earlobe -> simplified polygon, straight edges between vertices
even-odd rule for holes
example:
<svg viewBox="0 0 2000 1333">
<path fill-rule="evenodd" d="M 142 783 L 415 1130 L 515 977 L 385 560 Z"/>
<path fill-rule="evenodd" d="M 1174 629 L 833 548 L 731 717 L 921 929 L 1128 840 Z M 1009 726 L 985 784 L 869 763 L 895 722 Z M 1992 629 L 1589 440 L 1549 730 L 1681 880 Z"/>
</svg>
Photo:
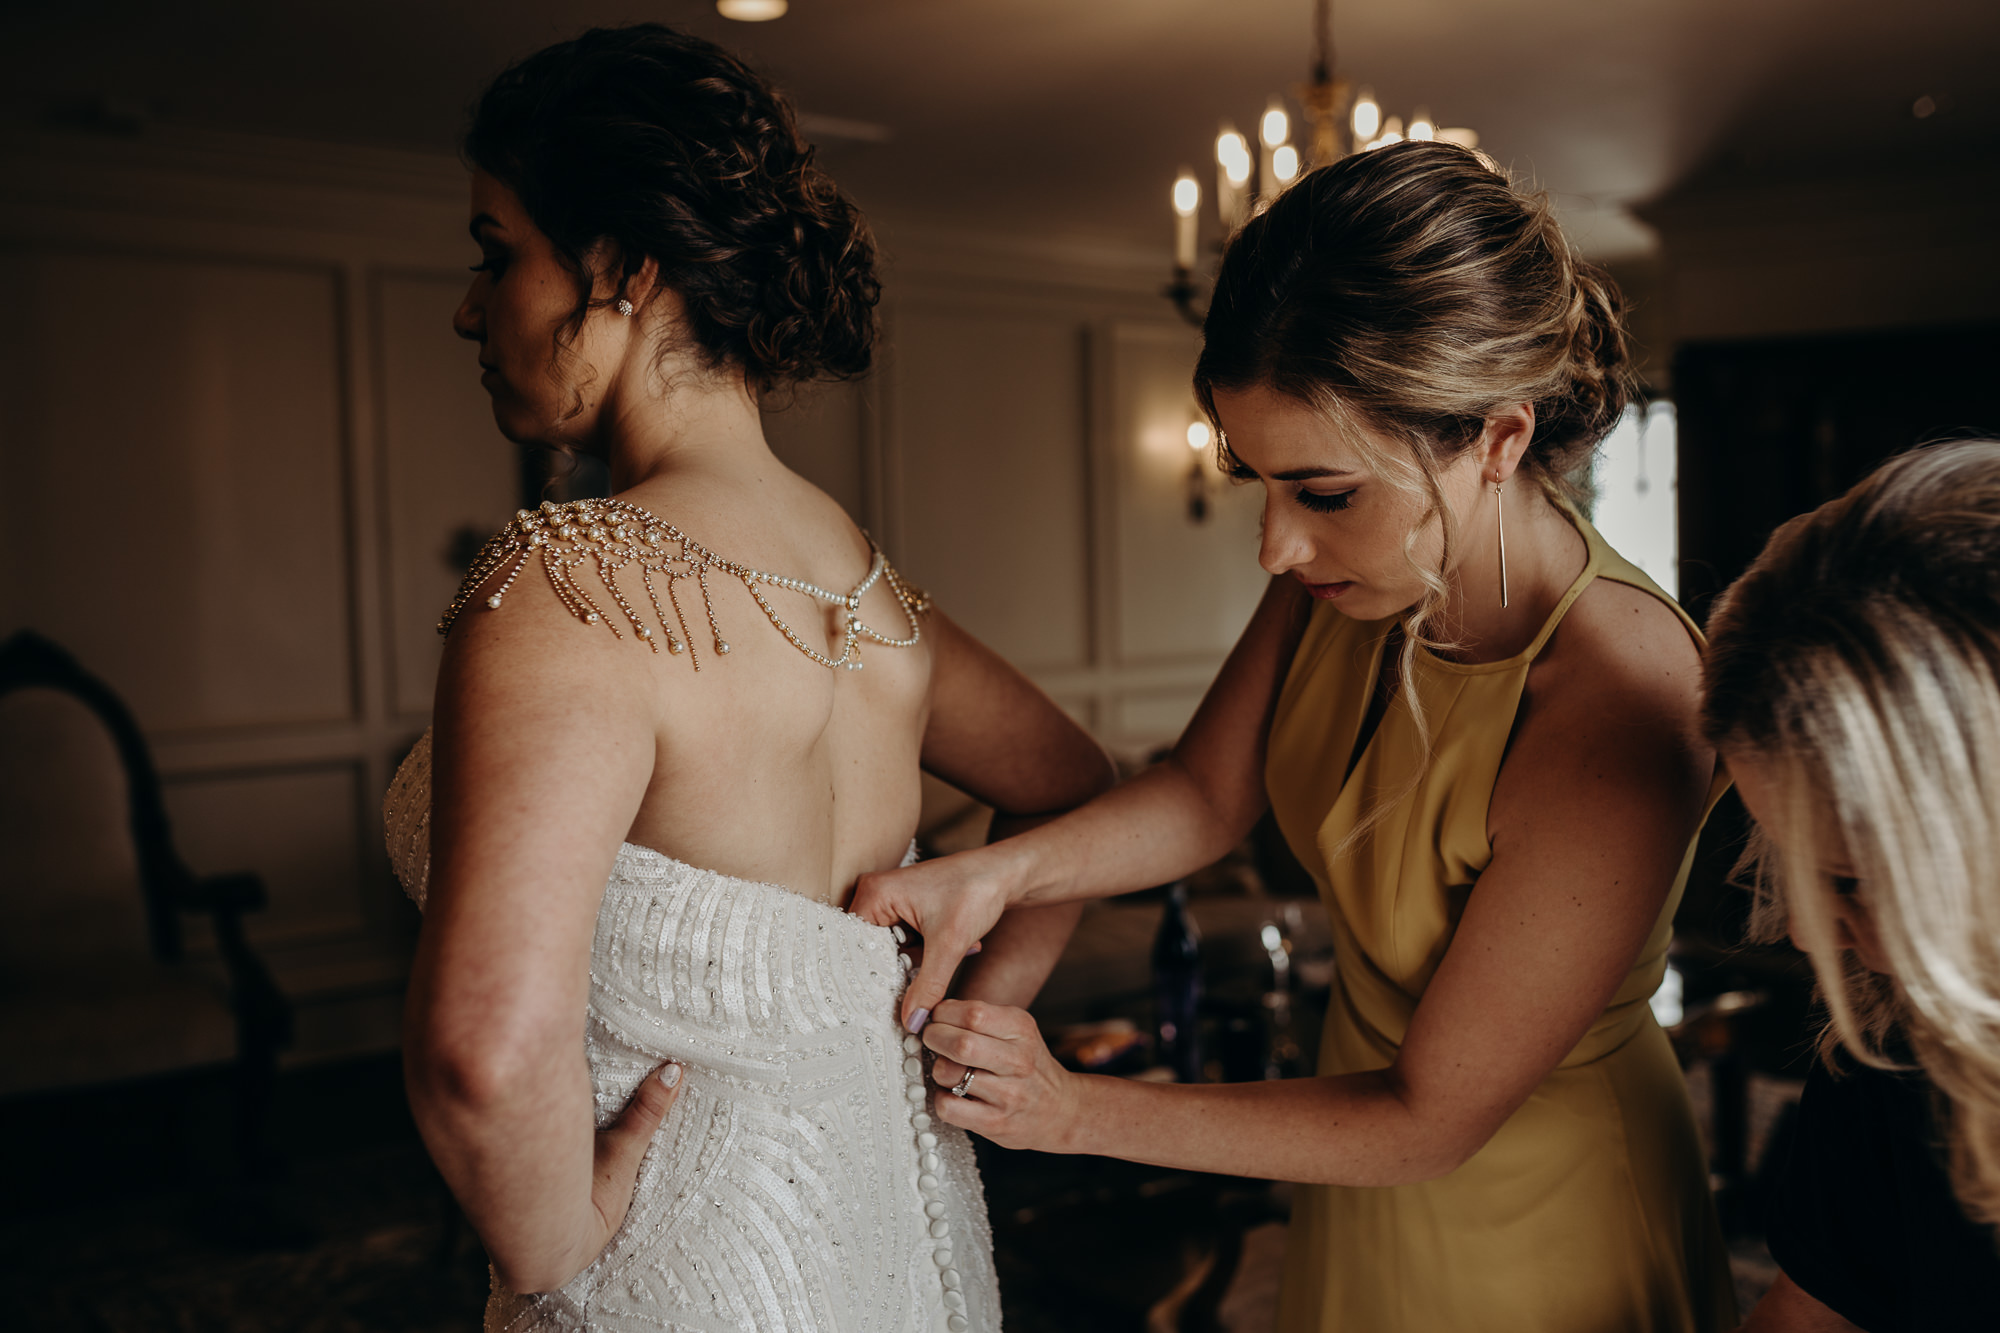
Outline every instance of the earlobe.
<svg viewBox="0 0 2000 1333">
<path fill-rule="evenodd" d="M 657 261 L 649 257 L 640 266 L 624 276 L 620 289 L 620 295 L 623 302 L 636 308 L 646 306 L 655 293 L 658 284 L 659 268 Z"/>
<path fill-rule="evenodd" d="M 1532 442 L 1535 424 L 1534 404 L 1524 402 L 1512 406 L 1487 418 L 1482 446 L 1485 456 L 1483 470 L 1488 476 L 1503 482 L 1511 478 L 1519 466 Z"/>
</svg>

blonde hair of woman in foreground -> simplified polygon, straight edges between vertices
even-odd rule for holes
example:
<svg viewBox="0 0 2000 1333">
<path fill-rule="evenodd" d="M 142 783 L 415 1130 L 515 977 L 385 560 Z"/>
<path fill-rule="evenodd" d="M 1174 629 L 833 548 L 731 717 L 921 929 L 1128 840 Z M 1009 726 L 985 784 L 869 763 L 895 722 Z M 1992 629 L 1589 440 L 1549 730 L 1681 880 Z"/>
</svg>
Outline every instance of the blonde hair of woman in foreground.
<svg viewBox="0 0 2000 1333">
<path fill-rule="evenodd" d="M 1711 619 L 1703 730 L 1725 758 L 1759 827 L 1746 860 L 1758 896 L 1753 935 L 1791 938 L 1811 957 L 1829 1018 L 1820 1043 L 1829 1096 L 1856 1095 L 1874 1071 L 1907 1071 L 1881 1088 L 1934 1088 L 1933 1134 L 1947 1149 L 1950 1188 L 1963 1212 L 1966 1251 L 1934 1282 L 1914 1281 L 1910 1300 L 1936 1299 L 1939 1284 L 1982 1311 L 2000 1314 L 2000 1268 L 1986 1227 L 2000 1221 L 2000 441 L 1932 445 L 1890 461 L 1844 496 L 1782 527 Z M 1853 1316 L 1872 1307 L 1824 1252 L 1787 1258 L 1792 1222 L 1774 1218 L 1773 1249 L 1786 1274 L 1748 1328 L 2000 1327 L 1971 1312 Z M 1813 1172 L 1845 1178 L 1852 1196 L 1871 1134 L 1857 1133 L 1838 1146 L 1849 1160 L 1791 1159 L 1802 1190 Z M 1921 1158 L 1896 1172 L 1895 1192 L 1907 1198 L 1925 1175 Z M 1885 1233 L 1911 1231 L 1880 1215 L 1870 1220 Z M 1809 1083 L 1800 1131 L 1816 1111 Z"/>
</svg>

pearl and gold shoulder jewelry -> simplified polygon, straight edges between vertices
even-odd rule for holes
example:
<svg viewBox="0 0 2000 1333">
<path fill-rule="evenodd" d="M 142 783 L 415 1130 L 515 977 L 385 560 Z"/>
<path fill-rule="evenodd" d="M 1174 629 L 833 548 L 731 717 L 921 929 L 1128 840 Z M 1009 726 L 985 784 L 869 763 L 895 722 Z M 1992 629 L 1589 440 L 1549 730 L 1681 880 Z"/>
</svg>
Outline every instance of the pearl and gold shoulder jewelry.
<svg viewBox="0 0 2000 1333">
<path fill-rule="evenodd" d="M 437 627 L 444 636 L 496 571 L 507 571 L 498 588 L 482 600 L 485 607 L 496 611 L 528 562 L 538 557 L 554 591 L 568 610 L 588 625 L 603 624 L 623 638 L 616 618 L 604 612 L 575 576 L 579 569 L 592 564 L 606 593 L 637 638 L 659 653 L 662 636 L 671 655 L 686 653 L 696 670 L 701 669 L 681 600 L 681 584 L 692 579 L 718 656 L 732 651 L 715 617 L 708 577 L 714 571 L 740 580 L 772 623 L 800 652 L 826 668 L 861 669 L 860 645 L 863 638 L 890 647 L 913 647 L 921 638 L 920 616 L 929 610 L 929 598 L 905 582 L 870 539 L 873 556 L 868 574 L 852 591 L 842 595 L 801 580 L 770 574 L 718 556 L 643 508 L 622 500 L 587 499 L 522 510 L 485 545 Z M 766 587 L 795 592 L 842 608 L 845 627 L 840 654 L 833 658 L 813 647 L 782 619 L 765 594 Z M 880 580 L 892 591 L 908 622 L 908 637 L 890 637 L 865 624 L 858 615 L 862 597 Z M 636 565 L 660 628 L 650 626 L 617 586 L 615 574 Z"/>
</svg>

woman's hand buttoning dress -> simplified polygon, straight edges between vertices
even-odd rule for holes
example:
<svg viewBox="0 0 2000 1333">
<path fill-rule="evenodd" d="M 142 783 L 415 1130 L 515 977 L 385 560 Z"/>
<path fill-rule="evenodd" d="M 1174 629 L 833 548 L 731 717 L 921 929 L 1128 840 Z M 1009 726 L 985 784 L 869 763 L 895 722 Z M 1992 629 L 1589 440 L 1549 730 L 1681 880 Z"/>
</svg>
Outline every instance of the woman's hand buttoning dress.
<svg viewBox="0 0 2000 1333">
<path fill-rule="evenodd" d="M 744 64 L 711 44 L 652 25 L 589 32 L 509 68 L 482 97 L 466 145 L 480 265 L 454 324 L 474 345 L 498 426 L 514 441 L 593 454 L 607 463 L 616 497 L 523 507 L 486 546 L 446 614 L 434 722 L 400 769 L 384 806 L 392 862 L 425 915 L 406 1008 L 406 1082 L 425 1143 L 493 1260 L 488 1329 L 967 1333 L 1000 1327 L 990 1236 L 969 1140 L 934 1114 L 926 1050 L 900 1023 L 909 966 L 895 932 L 843 910 L 856 877 L 909 859 L 925 769 L 995 807 L 1000 834 L 1084 802 L 1111 781 L 1104 754 L 1046 696 L 937 612 L 833 501 L 780 464 L 763 438 L 760 396 L 811 378 L 856 376 L 868 368 L 877 288 L 867 227 L 813 163 L 786 103 Z M 1076 917 L 1059 907 L 1015 912 L 990 924 L 960 988 L 985 1003 L 1024 1005 L 1041 985 Z"/>
</svg>

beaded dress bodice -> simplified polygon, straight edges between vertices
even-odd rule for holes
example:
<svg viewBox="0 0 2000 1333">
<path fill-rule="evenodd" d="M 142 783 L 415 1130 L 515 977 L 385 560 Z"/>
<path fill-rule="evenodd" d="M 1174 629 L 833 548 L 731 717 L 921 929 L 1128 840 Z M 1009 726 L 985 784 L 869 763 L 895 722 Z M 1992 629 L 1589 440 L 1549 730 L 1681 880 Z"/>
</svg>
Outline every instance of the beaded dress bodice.
<svg viewBox="0 0 2000 1333">
<path fill-rule="evenodd" d="M 667 1330 L 707 1333 L 990 1333 L 1001 1323 L 984 1199 L 969 1139 L 930 1115 L 924 1048 L 896 1022 L 909 965 L 890 931 L 781 887 L 701 869 L 646 847 L 622 844 L 604 890 L 593 937 L 586 1051 L 600 1127 L 619 1114 L 642 1079 L 668 1058 L 684 1066 L 682 1089 L 641 1165 L 631 1209 L 616 1235 L 591 1265 L 557 1291 L 524 1297 L 495 1284 L 485 1317 L 488 1333 Z M 383 807 L 390 857 L 405 889 L 422 908 L 428 890 L 431 751 L 427 732 L 399 769 Z M 854 638 L 874 633 L 851 618 L 847 650 L 822 665 L 852 666 Z M 548 545 L 589 532 L 563 533 L 560 513 L 545 518 Z M 704 551 L 667 572 L 700 581 Z M 791 583 L 725 566 L 727 572 L 790 588 Z M 586 623 L 599 623 L 586 599 L 575 608 Z M 907 609 L 920 601 L 893 584 Z M 685 626 L 672 614 L 666 632 Z"/>
<path fill-rule="evenodd" d="M 909 963 L 889 931 L 789 890 L 696 868 L 648 848 L 624 844 L 607 883 L 593 939 L 586 1048 L 600 1127 L 615 1117 L 644 1077 L 667 1058 L 685 1065 L 684 1088 L 646 1156 L 625 1223 L 596 1262 L 556 1292 L 523 1297 L 496 1286 L 485 1318 L 488 1333 L 569 1330 L 687 1330 L 691 1333 L 962 1333 L 1000 1329 L 1000 1314 L 983 1193 L 967 1136 L 929 1115 L 922 1048 L 895 1021 Z M 421 908 L 428 882 L 429 733 L 400 768 L 384 808 L 392 859 L 405 888 Z"/>
</svg>

